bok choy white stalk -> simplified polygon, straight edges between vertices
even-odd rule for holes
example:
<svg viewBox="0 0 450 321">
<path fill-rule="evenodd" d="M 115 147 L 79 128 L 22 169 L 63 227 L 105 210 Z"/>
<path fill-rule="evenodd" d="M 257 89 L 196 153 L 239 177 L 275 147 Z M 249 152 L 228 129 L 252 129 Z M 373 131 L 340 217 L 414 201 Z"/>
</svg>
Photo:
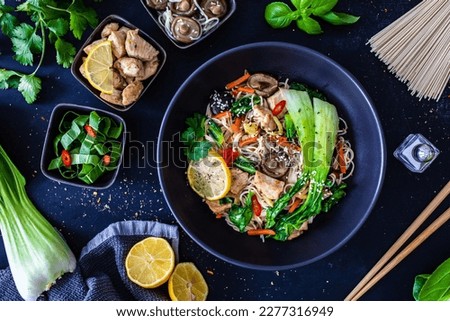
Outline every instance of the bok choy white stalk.
<svg viewBox="0 0 450 321">
<path fill-rule="evenodd" d="M 0 145 L 0 228 L 6 251 L 8 261 L 15 284 L 20 295 L 26 300 L 36 300 L 44 291 L 48 290 L 57 279 L 67 272 L 73 272 L 76 266 L 76 260 L 71 250 L 59 233 L 41 214 L 36 208 L 27 195 L 25 188 L 26 181 Z"/>
</svg>

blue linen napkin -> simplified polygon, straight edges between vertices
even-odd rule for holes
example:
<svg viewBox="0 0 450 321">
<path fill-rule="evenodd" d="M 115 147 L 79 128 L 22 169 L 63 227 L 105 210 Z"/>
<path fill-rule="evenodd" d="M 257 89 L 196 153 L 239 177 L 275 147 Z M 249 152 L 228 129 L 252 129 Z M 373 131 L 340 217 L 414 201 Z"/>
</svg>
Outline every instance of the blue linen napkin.
<svg viewBox="0 0 450 321">
<path fill-rule="evenodd" d="M 125 259 L 128 252 L 134 244 L 147 237 L 151 236 L 162 237 L 169 241 L 175 253 L 176 262 L 178 259 L 179 234 L 177 226 L 157 222 L 145 221 L 124 221 L 112 224 L 93 238 L 82 250 L 78 261 L 76 270 L 72 273 L 66 273 L 46 292 L 41 295 L 37 300 L 68 301 L 76 301 L 87 300 L 91 301 L 138 300 L 169 300 L 166 286 L 162 286 L 155 289 L 145 289 L 135 284 L 128 279 L 125 269 Z M 0 270 L 0 301 L 13 301 L 22 300 L 15 286 L 10 269 Z"/>
</svg>

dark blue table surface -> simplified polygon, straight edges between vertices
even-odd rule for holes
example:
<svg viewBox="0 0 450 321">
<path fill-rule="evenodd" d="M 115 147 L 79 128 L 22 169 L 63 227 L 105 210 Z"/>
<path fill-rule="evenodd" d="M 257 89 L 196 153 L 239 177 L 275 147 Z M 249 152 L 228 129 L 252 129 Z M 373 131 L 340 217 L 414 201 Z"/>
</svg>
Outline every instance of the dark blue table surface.
<svg viewBox="0 0 450 321">
<path fill-rule="evenodd" d="M 221 52 L 239 45 L 260 41 L 285 41 L 304 45 L 325 54 L 343 66 L 359 80 L 372 98 L 381 119 L 387 146 L 387 169 L 382 192 L 372 213 L 363 226 L 347 244 L 336 252 L 310 265 L 293 270 L 272 272 L 249 270 L 228 264 L 206 252 L 181 231 L 180 253 L 181 260 L 194 262 L 205 277 L 210 289 L 209 300 L 342 300 L 384 253 L 450 178 L 449 168 L 450 162 L 450 92 L 448 87 L 440 101 L 420 101 L 409 93 L 406 86 L 397 80 L 374 55 L 366 44 L 369 38 L 417 4 L 419 0 L 379 1 L 340 1 L 337 9 L 361 16 L 360 21 L 353 26 L 335 27 L 324 24 L 325 34 L 310 37 L 292 26 L 282 30 L 271 29 L 264 21 L 264 8 L 269 1 L 237 1 L 236 13 L 216 32 L 200 44 L 185 50 L 178 49 L 165 36 L 147 14 L 139 1 L 117 1 L 105 0 L 100 3 L 85 1 L 96 9 L 101 19 L 111 14 L 117 14 L 132 22 L 159 42 L 167 51 L 168 59 L 161 73 L 142 99 L 133 107 L 121 115 L 127 123 L 129 134 L 128 144 L 133 147 L 114 185 L 106 190 L 82 189 L 56 183 L 44 177 L 39 168 L 42 146 L 52 109 L 59 103 L 72 103 L 111 110 L 74 79 L 69 70 L 56 65 L 52 51 L 47 55 L 39 74 L 43 81 L 43 89 L 36 104 L 28 105 L 16 90 L 0 91 L 1 144 L 27 179 L 29 195 L 41 212 L 61 231 L 76 254 L 95 235 L 113 222 L 124 220 L 152 220 L 176 224 L 164 201 L 157 178 L 155 159 L 156 142 L 160 123 L 172 96 L 185 79 L 202 63 Z M 364 300 L 410 300 L 414 276 L 423 273 L 430 273 L 439 263 L 450 257 L 448 238 L 450 227 L 447 223 L 364 296 Z M 433 164 L 422 174 L 411 173 L 393 156 L 393 152 L 409 133 L 421 133 L 436 145 L 442 152 Z M 11 42 L 0 35 L 0 67 L 28 70 L 12 61 Z M 0 269 L 8 265 L 2 241 L 0 241 Z M 81 41 L 74 41 L 78 50 L 87 37 L 87 32 Z M 10 4 L 17 5 L 17 1 L 5 1 Z M 448 207 L 448 201 L 439 208 Z M 142 143 L 146 148 L 137 148 Z"/>
</svg>

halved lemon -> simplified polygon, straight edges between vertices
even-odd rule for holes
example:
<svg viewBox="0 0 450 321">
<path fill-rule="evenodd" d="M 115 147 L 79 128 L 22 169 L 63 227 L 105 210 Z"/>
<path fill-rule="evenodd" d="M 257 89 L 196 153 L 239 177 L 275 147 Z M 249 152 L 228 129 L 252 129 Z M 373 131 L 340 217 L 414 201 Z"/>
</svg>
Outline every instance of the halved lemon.
<svg viewBox="0 0 450 321">
<path fill-rule="evenodd" d="M 130 250 L 126 257 L 125 264 L 127 275 L 131 281 L 145 288 L 155 288 L 165 283 L 169 278 L 175 266 L 175 254 L 170 244 L 164 238 L 154 237 L 148 237 L 134 245 Z"/>
<path fill-rule="evenodd" d="M 85 77 L 92 86 L 103 93 L 108 94 L 113 94 L 113 57 L 111 43 L 108 39 L 96 45 L 89 53 L 84 64 Z"/>
<path fill-rule="evenodd" d="M 170 298 L 174 301 L 205 301 L 208 294 L 208 286 L 203 276 L 193 263 L 189 262 L 183 262 L 177 264 L 172 274 L 169 279 L 168 288 Z"/>
<path fill-rule="evenodd" d="M 189 184 L 194 191 L 203 198 L 210 200 L 217 200 L 226 196 L 231 187 L 231 173 L 225 161 L 221 156 L 214 152 L 210 152 L 208 156 L 198 161 L 191 161 L 188 167 L 187 174 Z"/>
</svg>

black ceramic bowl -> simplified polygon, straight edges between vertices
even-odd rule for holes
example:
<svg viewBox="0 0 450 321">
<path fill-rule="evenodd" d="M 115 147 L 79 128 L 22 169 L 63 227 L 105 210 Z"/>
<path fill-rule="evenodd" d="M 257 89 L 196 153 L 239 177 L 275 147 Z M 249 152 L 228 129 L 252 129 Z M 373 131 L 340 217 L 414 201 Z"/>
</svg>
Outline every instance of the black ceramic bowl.
<svg viewBox="0 0 450 321">
<path fill-rule="evenodd" d="M 375 108 L 366 92 L 355 78 L 335 62 L 323 55 L 310 49 L 297 45 L 278 42 L 266 42 L 246 45 L 229 50 L 210 60 L 197 69 L 183 84 L 175 94 L 165 114 L 160 131 L 158 146 L 158 173 L 165 199 L 178 222 L 190 237 L 209 252 L 226 261 L 243 267 L 266 270 L 289 269 L 305 265 L 320 259 L 340 248 L 359 229 L 370 213 L 378 197 L 384 177 L 386 160 L 386 151 L 383 133 Z M 215 89 L 221 89 L 228 82 L 240 76 L 246 68 L 251 72 L 265 72 L 305 83 L 323 92 L 336 107 L 340 116 L 346 120 L 349 126 L 349 138 L 355 153 L 355 173 L 348 183 L 347 196 L 328 213 L 317 216 L 307 232 L 292 241 L 281 242 L 269 238 L 263 243 L 259 237 L 252 237 L 236 232 L 222 220 L 218 220 L 211 213 L 208 207 L 188 185 L 186 175 L 186 161 L 179 142 L 179 133 L 186 128 L 185 120 L 195 112 L 204 113 L 211 93 Z"/>
<path fill-rule="evenodd" d="M 80 71 L 80 67 L 83 62 L 83 57 L 87 56 L 83 49 L 94 41 L 101 39 L 101 33 L 104 27 L 108 24 L 114 22 L 118 23 L 120 26 L 124 26 L 134 30 L 138 28 L 137 27 L 119 16 L 115 15 L 110 15 L 103 20 L 95 29 L 82 46 L 75 57 L 71 67 L 71 72 L 74 77 L 95 96 L 107 105 L 112 108 L 119 111 L 125 111 L 130 109 L 144 94 L 158 75 L 165 63 L 166 59 L 166 52 L 154 39 L 140 29 L 139 30 L 139 35 L 152 45 L 156 49 L 159 51 L 158 57 L 159 61 L 159 65 L 156 73 L 149 78 L 143 81 L 144 88 L 138 98 L 135 102 L 126 106 L 115 105 L 107 101 L 100 97 L 100 93 L 97 89 L 93 88 L 86 78 L 83 77 Z"/>
<path fill-rule="evenodd" d="M 42 151 L 40 166 L 42 173 L 48 178 L 58 182 L 74 186 L 95 189 L 105 189 L 111 186 L 115 181 L 122 163 L 124 150 L 125 147 L 126 127 L 125 121 L 120 117 L 110 112 L 99 109 L 83 106 L 71 104 L 59 104 L 54 109 L 50 117 L 49 123 Z M 68 111 L 74 112 L 80 115 L 89 115 L 91 111 L 96 111 L 101 117 L 109 117 L 117 124 L 122 123 L 123 127 L 122 136 L 118 139 L 122 144 L 122 153 L 116 169 L 106 172 L 101 176 L 92 184 L 88 184 L 76 178 L 72 179 L 67 179 L 62 176 L 58 170 L 48 170 L 48 167 L 52 159 L 56 158 L 53 142 L 56 136 L 60 133 L 58 128 L 63 117 Z"/>
<path fill-rule="evenodd" d="M 141 0 L 142 5 L 144 6 L 150 16 L 161 30 L 168 38 L 174 45 L 181 49 L 185 49 L 190 47 L 198 43 L 206 38 L 210 35 L 222 25 L 225 21 L 229 19 L 236 9 L 236 0 L 225 0 L 227 3 L 228 12 L 224 16 L 220 18 L 219 23 L 206 33 L 201 36 L 200 38 L 189 43 L 185 43 L 178 41 L 171 36 L 167 31 L 164 26 L 159 21 L 159 12 L 163 12 L 157 10 L 150 7 L 146 4 L 147 0 Z"/>
</svg>

